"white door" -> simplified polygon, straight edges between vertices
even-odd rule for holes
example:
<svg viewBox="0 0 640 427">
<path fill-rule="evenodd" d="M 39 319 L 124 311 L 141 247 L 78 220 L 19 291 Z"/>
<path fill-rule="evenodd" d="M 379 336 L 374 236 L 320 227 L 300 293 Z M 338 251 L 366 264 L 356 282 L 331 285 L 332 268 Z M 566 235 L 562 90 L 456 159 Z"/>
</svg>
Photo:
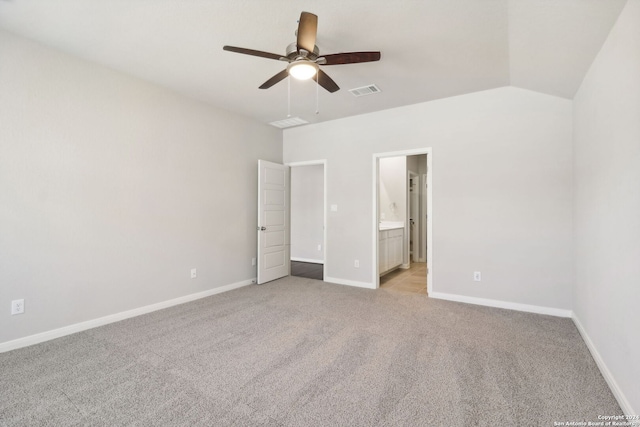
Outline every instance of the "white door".
<svg viewBox="0 0 640 427">
<path fill-rule="evenodd" d="M 420 205 L 420 195 L 419 176 L 415 174 L 411 174 L 410 201 L 410 211 L 411 255 L 411 262 L 419 262 L 420 249 L 420 228 L 421 224 L 419 211 Z"/>
<path fill-rule="evenodd" d="M 290 249 L 289 228 L 289 167 L 259 159 L 258 164 L 259 173 L 258 182 L 258 245 L 257 268 L 257 283 L 260 284 L 286 276 L 290 273 L 289 253 Z"/>
</svg>

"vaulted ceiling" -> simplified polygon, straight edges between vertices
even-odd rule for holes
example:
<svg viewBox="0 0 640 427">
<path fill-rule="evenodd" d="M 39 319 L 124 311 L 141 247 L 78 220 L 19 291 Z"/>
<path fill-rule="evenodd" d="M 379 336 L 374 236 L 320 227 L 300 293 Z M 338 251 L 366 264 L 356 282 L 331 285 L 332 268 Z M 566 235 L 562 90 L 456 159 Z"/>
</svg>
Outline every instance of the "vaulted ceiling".
<svg viewBox="0 0 640 427">
<path fill-rule="evenodd" d="M 74 55 L 164 86 L 213 105 L 265 122 L 287 118 L 288 84 L 286 80 L 267 90 L 259 90 L 258 86 L 285 67 L 287 63 L 222 51 L 222 45 L 232 45 L 283 54 L 287 45 L 295 41 L 294 31 L 301 11 L 309 11 L 319 16 L 317 45 L 323 54 L 355 51 L 380 50 L 383 56 L 380 62 L 322 67 L 342 89 L 332 95 L 320 88 L 318 101 L 320 114 L 316 114 L 316 88 L 314 82 L 291 81 L 291 114 L 313 123 L 509 85 L 571 99 L 624 5 L 625 0 L 311 0 L 303 1 L 283 0 L 0 0 L 0 28 Z M 375 83 L 382 93 L 356 98 L 347 90 Z"/>
</svg>

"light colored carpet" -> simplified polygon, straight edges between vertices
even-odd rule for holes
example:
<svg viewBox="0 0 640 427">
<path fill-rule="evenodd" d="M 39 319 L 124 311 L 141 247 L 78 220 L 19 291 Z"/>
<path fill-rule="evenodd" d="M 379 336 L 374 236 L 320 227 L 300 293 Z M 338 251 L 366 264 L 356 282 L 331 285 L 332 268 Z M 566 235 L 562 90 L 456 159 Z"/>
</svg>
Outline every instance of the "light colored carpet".
<svg viewBox="0 0 640 427">
<path fill-rule="evenodd" d="M 552 426 L 554 421 L 597 420 L 597 416 L 622 413 L 571 320 L 429 299 L 423 295 L 408 295 L 347 287 L 296 277 L 290 277 L 259 286 L 251 286 L 0 355 L 0 426 L 140 425 L 237 426 Z"/>
</svg>

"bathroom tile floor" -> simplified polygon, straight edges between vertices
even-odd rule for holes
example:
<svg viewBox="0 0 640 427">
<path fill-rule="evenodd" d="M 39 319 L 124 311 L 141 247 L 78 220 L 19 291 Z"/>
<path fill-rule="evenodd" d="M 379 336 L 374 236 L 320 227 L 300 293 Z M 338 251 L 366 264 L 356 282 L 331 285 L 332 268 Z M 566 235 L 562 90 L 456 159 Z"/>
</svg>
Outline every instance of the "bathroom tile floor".
<svg viewBox="0 0 640 427">
<path fill-rule="evenodd" d="M 398 269 L 381 277 L 380 280 L 380 288 L 384 290 L 403 293 L 420 294 L 427 294 L 426 283 L 426 263 L 411 263 L 410 268 L 408 269 Z"/>
</svg>

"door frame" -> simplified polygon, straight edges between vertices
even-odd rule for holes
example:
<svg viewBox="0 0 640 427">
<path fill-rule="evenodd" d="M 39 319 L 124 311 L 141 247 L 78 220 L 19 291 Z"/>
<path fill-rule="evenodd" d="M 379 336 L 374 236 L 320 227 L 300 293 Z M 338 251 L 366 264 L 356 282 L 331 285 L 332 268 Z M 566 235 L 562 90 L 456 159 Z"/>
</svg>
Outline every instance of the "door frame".
<svg viewBox="0 0 640 427">
<path fill-rule="evenodd" d="M 371 236 L 372 242 L 372 264 L 373 284 L 376 289 L 380 287 L 379 264 L 378 266 L 379 254 L 378 242 L 379 222 L 379 159 L 387 157 L 409 156 L 427 154 L 427 180 L 426 184 L 427 188 L 426 194 L 427 204 L 427 249 L 426 253 L 427 263 L 427 292 L 430 296 L 433 291 L 433 251 L 433 197 L 432 170 L 433 156 L 431 147 L 420 148 L 407 150 L 376 153 L 372 154 L 372 174 L 373 178 L 372 189 L 372 211 L 373 211 L 371 228 L 372 232 Z"/>
<path fill-rule="evenodd" d="M 290 171 L 294 167 L 321 165 L 323 166 L 323 243 L 322 241 L 323 249 L 323 281 L 327 276 L 327 271 L 328 249 L 326 242 L 327 242 L 327 174 L 327 159 L 320 159 L 318 160 L 302 161 L 285 163 L 285 165 L 290 167 Z M 289 264 L 291 261 L 291 256 L 289 252 Z M 291 202 L 289 205 L 291 211 Z"/>
</svg>

